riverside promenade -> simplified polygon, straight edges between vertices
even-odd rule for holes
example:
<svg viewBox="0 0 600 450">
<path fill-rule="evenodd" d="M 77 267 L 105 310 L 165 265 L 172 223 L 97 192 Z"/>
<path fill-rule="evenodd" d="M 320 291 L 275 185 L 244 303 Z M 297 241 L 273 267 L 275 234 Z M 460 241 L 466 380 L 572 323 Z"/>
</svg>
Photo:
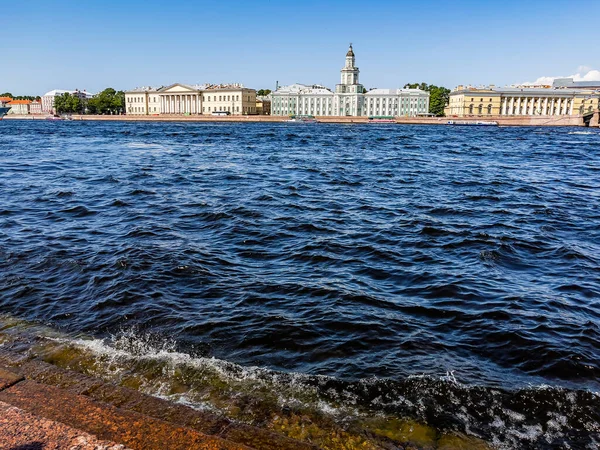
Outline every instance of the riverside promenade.
<svg viewBox="0 0 600 450">
<path fill-rule="evenodd" d="M 427 125 L 445 125 L 450 119 L 462 122 L 492 121 L 497 122 L 499 126 L 530 126 L 534 127 L 545 126 L 585 126 L 584 116 L 577 115 L 571 116 L 500 116 L 478 117 L 395 117 L 395 123 L 400 124 Z M 223 116 L 189 115 L 172 115 L 155 115 L 149 116 L 121 115 L 117 116 L 103 115 L 71 115 L 72 120 L 101 121 L 119 121 L 142 122 L 154 121 L 169 122 L 216 122 L 235 123 L 244 122 L 277 123 L 287 122 L 289 117 L 254 115 Z M 368 117 L 337 116 L 316 116 L 317 121 L 321 123 L 369 123 Z M 3 120 L 47 120 L 45 115 L 8 115 Z M 599 127 L 599 113 L 596 112 L 589 123 L 589 127 Z"/>
</svg>

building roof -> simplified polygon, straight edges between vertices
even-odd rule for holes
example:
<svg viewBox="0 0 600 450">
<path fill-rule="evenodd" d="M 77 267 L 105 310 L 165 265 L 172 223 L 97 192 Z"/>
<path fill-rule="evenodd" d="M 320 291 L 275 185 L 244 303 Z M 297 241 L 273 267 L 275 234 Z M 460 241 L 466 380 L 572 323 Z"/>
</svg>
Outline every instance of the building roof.
<svg viewBox="0 0 600 450">
<path fill-rule="evenodd" d="M 43 95 L 46 96 L 52 96 L 52 97 L 64 94 L 65 93 L 71 93 L 75 91 L 65 90 L 56 89 L 51 91 L 50 91 Z"/>
<path fill-rule="evenodd" d="M 296 94 L 309 95 L 333 95 L 333 92 L 329 89 L 323 86 L 317 85 L 306 85 L 296 83 L 286 86 L 281 86 L 278 90 L 270 94 L 285 95 L 292 95 Z"/>
<path fill-rule="evenodd" d="M 355 55 L 353 51 L 352 43 L 351 45 L 350 43 L 349 49 L 346 55 L 348 57 L 354 57 Z"/>
<path fill-rule="evenodd" d="M 0 97 L 0 102 L 9 102 L 13 100 L 12 97 Z"/>
<path fill-rule="evenodd" d="M 29 100 L 13 100 L 8 103 L 10 105 L 25 105 L 33 103 Z"/>
<path fill-rule="evenodd" d="M 137 93 L 154 92 L 158 91 L 158 88 L 156 88 L 149 86 L 143 86 L 141 87 L 137 87 L 133 89 L 126 91 L 126 93 Z"/>
<path fill-rule="evenodd" d="M 429 93 L 420 89 L 388 89 L 376 88 L 372 89 L 365 94 L 367 96 L 395 95 L 405 94 L 412 95 L 417 95 L 424 94 L 429 95 Z"/>
<path fill-rule="evenodd" d="M 559 78 L 554 80 L 553 85 L 554 88 L 600 88 L 600 80 L 594 81 L 576 81 L 572 78 Z"/>
</svg>

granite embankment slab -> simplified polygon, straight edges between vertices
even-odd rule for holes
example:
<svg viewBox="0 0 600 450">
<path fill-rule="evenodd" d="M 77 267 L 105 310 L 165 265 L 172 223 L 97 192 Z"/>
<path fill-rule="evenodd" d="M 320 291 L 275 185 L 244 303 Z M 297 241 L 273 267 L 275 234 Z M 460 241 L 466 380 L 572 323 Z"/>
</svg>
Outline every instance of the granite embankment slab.
<svg viewBox="0 0 600 450">
<path fill-rule="evenodd" d="M 270 431 L 232 422 L 224 418 L 143 394 L 137 391 L 107 383 L 102 380 L 65 370 L 39 360 L 29 360 L 18 354 L 0 350 L 0 402 L 16 409 L 10 409 L 12 420 L 6 420 L 0 432 L 8 435 L 19 428 L 14 421 L 24 417 L 24 423 L 38 423 L 50 430 L 49 424 L 57 422 L 67 427 L 60 436 L 49 433 L 44 439 L 44 432 L 31 437 L 48 443 L 63 442 L 81 436 L 123 445 L 134 450 L 191 449 L 219 449 L 224 450 L 241 449 L 316 449 L 314 446 L 294 440 Z M 47 444 L 42 448 L 71 448 Z"/>
<path fill-rule="evenodd" d="M 94 436 L 68 426 L 64 424 L 36 416 L 23 410 L 0 401 L 0 450 L 58 450 L 62 449 L 93 450 L 129 450 L 124 445 L 98 439 Z"/>
<path fill-rule="evenodd" d="M 496 116 L 451 118 L 453 117 L 395 117 L 395 123 L 399 124 L 422 125 L 445 125 L 450 120 L 473 122 L 484 120 L 497 122 L 501 126 L 529 126 L 533 127 L 544 126 L 584 126 L 583 116 Z M 159 122 L 209 122 L 232 123 L 248 122 L 277 123 L 287 122 L 288 117 L 284 116 L 207 116 L 165 115 L 141 116 L 123 115 L 116 116 L 104 115 L 71 115 L 72 120 L 98 121 Z M 320 116 L 316 119 L 321 123 L 369 123 L 368 117 L 336 116 Z M 23 116 L 13 115 L 4 117 L 9 120 L 15 119 L 20 120 L 46 120 L 44 115 L 31 115 Z M 598 127 L 598 115 L 596 113 L 589 126 Z"/>
</svg>

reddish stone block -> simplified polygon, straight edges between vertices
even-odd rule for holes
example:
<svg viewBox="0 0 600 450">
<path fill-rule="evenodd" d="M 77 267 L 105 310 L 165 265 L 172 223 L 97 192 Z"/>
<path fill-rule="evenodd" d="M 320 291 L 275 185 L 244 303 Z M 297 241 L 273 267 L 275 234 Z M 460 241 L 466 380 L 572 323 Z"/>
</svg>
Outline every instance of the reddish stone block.
<svg viewBox="0 0 600 450">
<path fill-rule="evenodd" d="M 0 367 L 0 391 L 9 387 L 15 384 L 24 379 L 24 377 L 10 370 Z"/>
<path fill-rule="evenodd" d="M 67 449 L 90 450 L 128 450 L 122 445 L 107 441 L 101 441 L 89 434 L 60 423 L 38 417 L 13 406 L 0 402 L 0 449 L 37 449 L 52 450 Z"/>
<path fill-rule="evenodd" d="M 65 424 L 96 436 L 100 439 L 112 441 L 123 444 L 135 450 L 190 450 L 195 449 L 218 450 L 240 450 L 250 448 L 239 444 L 234 443 L 215 437 L 206 435 L 192 429 L 175 425 L 130 411 L 126 411 L 61 389 L 27 380 L 19 383 L 0 392 L 0 401 L 13 405 L 32 414 Z"/>
</svg>

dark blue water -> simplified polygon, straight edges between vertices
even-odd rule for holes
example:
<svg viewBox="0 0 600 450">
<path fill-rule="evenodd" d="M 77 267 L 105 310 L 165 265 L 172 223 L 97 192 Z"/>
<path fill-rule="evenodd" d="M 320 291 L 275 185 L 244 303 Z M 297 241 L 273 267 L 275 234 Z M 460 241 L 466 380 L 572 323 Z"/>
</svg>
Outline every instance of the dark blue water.
<svg viewBox="0 0 600 450">
<path fill-rule="evenodd" d="M 600 370 L 600 130 L 569 128 L 468 128 L 439 126 L 258 124 L 124 123 L 5 121 L 0 123 L 0 312 L 42 322 L 70 332 L 104 336 L 131 328 L 175 339 L 179 350 L 279 371 L 333 376 L 336 383 L 353 383 L 371 377 L 404 384 L 410 375 L 449 377 L 467 387 L 496 388 L 515 393 L 530 386 L 564 387 L 548 397 L 578 392 L 596 409 Z M 578 426 L 599 431 L 598 410 Z"/>
</svg>

